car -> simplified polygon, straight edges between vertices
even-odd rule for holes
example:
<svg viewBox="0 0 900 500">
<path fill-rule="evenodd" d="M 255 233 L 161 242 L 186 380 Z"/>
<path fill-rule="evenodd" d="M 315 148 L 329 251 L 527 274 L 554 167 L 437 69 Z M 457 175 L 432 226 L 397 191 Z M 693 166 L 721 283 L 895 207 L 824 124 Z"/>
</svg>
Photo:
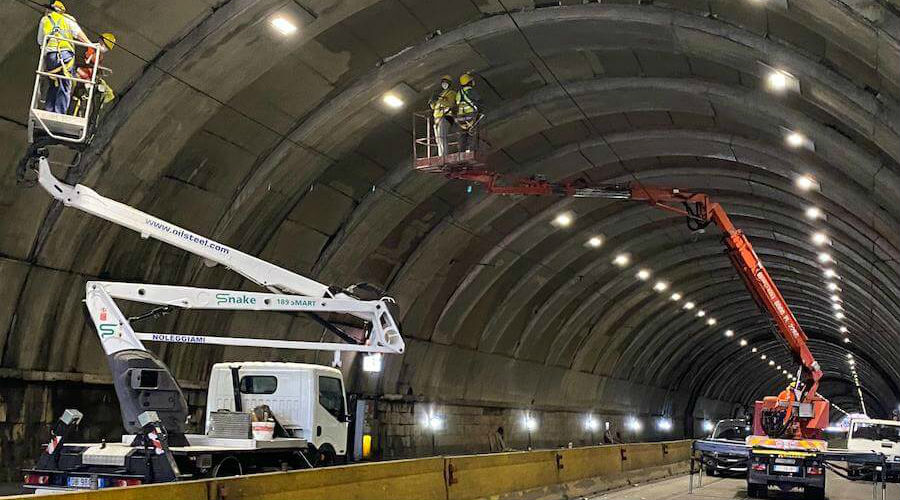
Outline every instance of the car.
<svg viewBox="0 0 900 500">
<path fill-rule="evenodd" d="M 714 453 L 704 453 L 702 458 L 707 476 L 726 475 L 738 476 L 747 474 L 747 456 L 718 452 Z M 738 442 L 743 444 L 745 439 L 751 432 L 751 425 L 746 419 L 725 419 L 717 422 L 713 430 L 707 439 Z"/>
</svg>

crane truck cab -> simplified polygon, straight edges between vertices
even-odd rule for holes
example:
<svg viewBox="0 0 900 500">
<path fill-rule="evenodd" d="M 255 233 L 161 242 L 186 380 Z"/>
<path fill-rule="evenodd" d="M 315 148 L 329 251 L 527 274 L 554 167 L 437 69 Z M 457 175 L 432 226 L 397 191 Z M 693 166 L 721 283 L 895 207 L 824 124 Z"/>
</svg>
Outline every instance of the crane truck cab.
<svg viewBox="0 0 900 500">
<path fill-rule="evenodd" d="M 222 412 L 242 412 L 264 405 L 268 406 L 287 437 L 304 438 L 318 454 L 317 463 L 332 464 L 343 460 L 347 453 L 348 419 L 346 399 L 342 375 L 339 369 L 320 365 L 282 362 L 226 362 L 213 365 L 209 381 L 206 411 L 206 435 L 214 431 L 213 426 L 218 414 Z"/>
</svg>

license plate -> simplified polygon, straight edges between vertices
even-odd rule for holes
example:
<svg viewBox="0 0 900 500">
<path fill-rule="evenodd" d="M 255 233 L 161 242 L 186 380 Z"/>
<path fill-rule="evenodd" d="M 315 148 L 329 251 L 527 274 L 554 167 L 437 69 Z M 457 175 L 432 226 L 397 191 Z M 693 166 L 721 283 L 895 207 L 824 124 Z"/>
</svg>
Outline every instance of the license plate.
<svg viewBox="0 0 900 500">
<path fill-rule="evenodd" d="M 73 477 L 68 477 L 67 482 L 68 487 L 84 488 L 91 489 L 91 477 L 75 476 Z"/>
<path fill-rule="evenodd" d="M 791 473 L 795 473 L 799 472 L 799 467 L 795 466 L 779 465 L 773 465 L 773 471 L 778 472 Z"/>
</svg>

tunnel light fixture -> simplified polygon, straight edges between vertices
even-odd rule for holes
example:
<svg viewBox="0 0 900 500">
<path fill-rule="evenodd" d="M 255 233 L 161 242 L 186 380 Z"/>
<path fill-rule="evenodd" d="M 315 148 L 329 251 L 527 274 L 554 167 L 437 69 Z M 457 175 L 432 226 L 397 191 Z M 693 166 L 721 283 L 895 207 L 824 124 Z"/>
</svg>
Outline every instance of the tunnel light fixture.
<svg viewBox="0 0 900 500">
<path fill-rule="evenodd" d="M 698 310 L 696 314 L 697 317 L 700 318 L 704 317 L 706 314 L 707 313 L 703 310 Z"/>
<path fill-rule="evenodd" d="M 851 353 L 847 353 L 846 357 L 849 359 L 852 359 L 853 358 L 853 354 Z"/>
<path fill-rule="evenodd" d="M 788 77 L 783 71 L 773 70 L 767 75 L 766 80 L 767 87 L 771 90 L 777 92 L 782 92 L 787 89 L 788 81 Z"/>
<path fill-rule="evenodd" d="M 380 372 L 382 371 L 383 360 L 382 359 L 382 354 L 378 353 L 374 353 L 363 356 L 363 371 L 371 373 Z"/>
<path fill-rule="evenodd" d="M 691 301 L 689 301 L 685 303 L 683 307 L 686 310 L 690 310 L 694 309 L 695 305 L 695 303 Z"/>
<path fill-rule="evenodd" d="M 758 352 L 758 349 L 755 347 L 754 346 L 751 350 L 752 353 L 754 353 Z"/>
<path fill-rule="evenodd" d="M 844 343 L 849 343 L 851 342 L 850 338 L 846 337 L 843 339 Z"/>
<path fill-rule="evenodd" d="M 659 430 L 667 432 L 672 430 L 673 425 L 671 420 L 667 418 L 662 418 L 658 420 L 657 426 Z"/>
<path fill-rule="evenodd" d="M 654 286 L 654 290 L 658 292 L 662 292 L 666 290 L 667 289 L 669 285 L 664 281 L 657 281 Z"/>
<path fill-rule="evenodd" d="M 726 337 L 730 338 L 734 336 L 734 331 L 730 329 L 729 329 L 725 331 L 724 334 Z"/>
<path fill-rule="evenodd" d="M 739 343 L 740 345 L 740 346 L 744 347 L 748 345 L 748 344 L 747 340 L 743 339 L 741 339 Z"/>
<path fill-rule="evenodd" d="M 704 432 L 710 432 L 714 429 L 714 424 L 712 422 L 708 420 L 704 420 L 702 423 L 702 428 Z"/>
<path fill-rule="evenodd" d="M 840 302 L 841 300 L 840 296 L 836 294 L 830 296 L 830 300 L 833 302 Z"/>
<path fill-rule="evenodd" d="M 834 315 L 835 318 L 839 320 L 841 320 L 845 318 L 845 314 L 843 312 L 839 311 L 837 311 Z"/>
<path fill-rule="evenodd" d="M 804 191 L 808 191 L 812 189 L 816 186 L 816 181 L 809 175 L 800 175 L 795 180 L 795 185 L 800 189 Z"/>
<path fill-rule="evenodd" d="M 769 360 L 769 366 L 775 366 L 775 364 L 774 360 Z"/>
<path fill-rule="evenodd" d="M 434 414 L 428 414 L 423 421 L 424 427 L 433 431 L 441 430 L 444 426 L 444 418 L 442 415 Z"/>
<path fill-rule="evenodd" d="M 675 292 L 670 297 L 671 300 L 676 302 L 680 300 L 681 300 L 682 296 L 681 293 Z"/>
<path fill-rule="evenodd" d="M 294 34 L 298 30 L 297 26 L 286 18 L 280 15 L 270 18 L 270 23 L 272 27 L 282 35 L 287 36 Z"/>
<path fill-rule="evenodd" d="M 529 414 L 524 417 L 523 422 L 523 427 L 529 432 L 537 430 L 538 426 L 537 420 Z"/>
<path fill-rule="evenodd" d="M 631 417 L 626 423 L 627 428 L 633 432 L 640 432 L 643 427 L 641 422 L 637 418 Z"/>
<path fill-rule="evenodd" d="M 636 278 L 642 281 L 645 281 L 649 279 L 651 274 L 649 270 L 647 269 L 641 269 L 635 274 Z"/>
<path fill-rule="evenodd" d="M 823 232 L 817 232 L 812 235 L 811 239 L 814 244 L 818 246 L 825 245 L 828 241 L 827 235 Z"/>
<path fill-rule="evenodd" d="M 823 270 L 823 275 L 827 278 L 833 278 L 837 277 L 837 272 L 830 268 L 827 268 Z"/>
<path fill-rule="evenodd" d="M 820 252 L 817 256 L 817 260 L 821 263 L 825 264 L 828 263 L 833 262 L 833 258 L 832 257 L 829 253 L 825 252 Z"/>
<path fill-rule="evenodd" d="M 587 431 L 593 432 L 599 429 L 599 421 L 592 416 L 593 415 L 588 415 L 584 421 L 584 426 Z"/>
<path fill-rule="evenodd" d="M 840 332 L 842 333 L 846 333 L 848 332 L 848 328 L 845 326 L 841 326 L 839 329 Z"/>
<path fill-rule="evenodd" d="M 712 326 L 714 326 L 717 322 L 718 321 L 714 318 L 711 318 L 707 319 L 707 325 Z"/>
<path fill-rule="evenodd" d="M 571 226 L 574 221 L 574 216 L 572 212 L 564 212 L 559 214 L 553 219 L 552 224 L 557 227 L 564 228 Z"/>
<path fill-rule="evenodd" d="M 803 148 L 811 150 L 814 150 L 814 144 L 808 137 L 801 133 L 797 131 L 788 131 L 785 136 L 785 141 L 788 146 L 792 148 Z"/>
<path fill-rule="evenodd" d="M 761 360 L 765 360 L 767 358 L 766 354 L 761 354 L 760 358 Z"/>
<path fill-rule="evenodd" d="M 786 375 L 788 374 L 787 370 L 782 370 L 782 373 Z"/>
<path fill-rule="evenodd" d="M 840 291 L 840 289 L 836 283 L 832 282 L 828 282 L 826 286 L 829 291 Z"/>
<path fill-rule="evenodd" d="M 823 217 L 823 213 L 820 208 L 813 206 L 809 206 L 805 211 L 805 216 L 811 220 L 815 220 Z"/>
<path fill-rule="evenodd" d="M 598 236 L 594 236 L 589 239 L 588 240 L 586 244 L 590 247 L 593 248 L 598 248 L 603 245 L 603 241 L 602 237 Z"/>
<path fill-rule="evenodd" d="M 630 258 L 629 254 L 625 253 L 621 253 L 616 255 L 612 262 L 617 266 L 621 268 L 626 267 L 630 262 Z"/>
<path fill-rule="evenodd" d="M 382 97 L 382 101 L 388 108 L 395 109 L 399 109 L 403 107 L 405 103 L 402 99 L 392 92 L 387 92 Z"/>
<path fill-rule="evenodd" d="M 832 303 L 832 309 L 836 311 L 838 311 L 843 310 L 843 306 L 839 303 Z"/>
<path fill-rule="evenodd" d="M 776 370 L 782 370 L 782 366 L 780 365 L 779 364 L 776 368 Z"/>
</svg>

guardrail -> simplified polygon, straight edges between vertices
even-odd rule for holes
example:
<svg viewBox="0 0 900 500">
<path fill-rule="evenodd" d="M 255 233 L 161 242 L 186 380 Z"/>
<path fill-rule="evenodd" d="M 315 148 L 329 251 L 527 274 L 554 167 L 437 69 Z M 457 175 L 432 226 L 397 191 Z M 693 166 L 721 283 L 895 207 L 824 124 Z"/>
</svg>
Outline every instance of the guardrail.
<svg viewBox="0 0 900 500">
<path fill-rule="evenodd" d="M 691 440 L 671 442 L 597 446 L 567 449 L 460 456 L 448 456 L 358 464 L 319 469 L 304 470 L 89 491 L 82 491 L 43 496 L 41 500 L 144 500 L 150 498 L 190 500 L 318 500 L 382 500 L 414 499 L 419 500 L 463 500 L 503 496 L 530 490 L 542 498 L 574 493 L 585 494 L 627 484 L 630 478 L 663 477 L 686 469 L 691 454 Z M 10 498 L 35 498 L 28 495 Z"/>
</svg>

